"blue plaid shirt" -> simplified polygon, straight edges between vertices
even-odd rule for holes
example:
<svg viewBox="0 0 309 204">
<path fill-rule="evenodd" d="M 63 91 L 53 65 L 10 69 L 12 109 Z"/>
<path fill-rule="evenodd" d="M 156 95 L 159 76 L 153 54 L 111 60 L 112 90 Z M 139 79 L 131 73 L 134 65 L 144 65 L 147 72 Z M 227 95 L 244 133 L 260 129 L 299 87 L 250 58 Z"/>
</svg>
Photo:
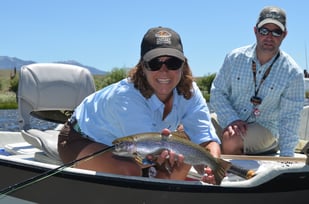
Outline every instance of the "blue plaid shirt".
<svg viewBox="0 0 309 204">
<path fill-rule="evenodd" d="M 260 116 L 255 116 L 252 113 L 255 107 L 250 101 L 250 98 L 255 95 L 255 86 L 252 68 L 252 60 L 256 62 L 256 85 L 258 87 L 265 72 L 270 66 L 276 57 L 273 57 L 268 63 L 261 65 L 257 59 L 255 50 L 256 44 L 235 49 L 227 55 L 221 68 L 217 74 L 215 79 L 212 83 L 210 104 L 218 116 L 218 123 L 224 128 L 232 122 L 236 120 L 241 120 L 251 122 L 256 122 L 267 128 L 278 138 L 280 153 L 281 156 L 293 156 L 295 147 L 298 141 L 298 133 L 300 121 L 300 116 L 304 103 L 304 82 L 303 71 L 287 53 L 280 51 L 280 56 L 274 63 L 269 74 L 261 85 L 257 96 L 262 99 L 262 103 L 256 107 L 260 112 Z"/>
</svg>

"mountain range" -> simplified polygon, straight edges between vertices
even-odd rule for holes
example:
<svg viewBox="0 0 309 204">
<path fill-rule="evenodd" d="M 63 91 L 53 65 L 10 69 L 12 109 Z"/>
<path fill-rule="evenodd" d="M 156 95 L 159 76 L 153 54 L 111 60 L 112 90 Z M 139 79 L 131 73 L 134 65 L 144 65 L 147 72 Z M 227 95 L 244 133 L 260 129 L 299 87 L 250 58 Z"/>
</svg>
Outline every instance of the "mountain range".
<svg viewBox="0 0 309 204">
<path fill-rule="evenodd" d="M 12 69 L 16 68 L 18 71 L 24 65 L 32 64 L 33 63 L 37 63 L 37 62 L 29 60 L 24 60 L 14 57 L 4 56 L 0 56 L 0 70 L 7 69 Z M 104 75 L 108 73 L 108 72 L 97 69 L 97 68 L 85 65 L 82 64 L 74 60 L 70 60 L 66 61 L 62 61 L 54 62 L 55 63 L 59 63 L 75 65 L 87 68 L 93 75 Z"/>
</svg>

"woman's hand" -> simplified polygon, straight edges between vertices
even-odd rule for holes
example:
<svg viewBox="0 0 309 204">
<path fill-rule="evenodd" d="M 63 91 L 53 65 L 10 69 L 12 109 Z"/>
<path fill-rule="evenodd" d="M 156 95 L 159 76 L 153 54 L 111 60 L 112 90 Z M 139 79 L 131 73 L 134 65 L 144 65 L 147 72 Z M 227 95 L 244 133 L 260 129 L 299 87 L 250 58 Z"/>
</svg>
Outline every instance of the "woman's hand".
<svg viewBox="0 0 309 204">
<path fill-rule="evenodd" d="M 160 167 L 159 169 L 164 169 L 169 173 L 171 174 L 173 172 L 173 168 L 178 167 L 182 164 L 183 164 L 184 158 L 185 157 L 181 154 L 177 154 L 173 151 L 163 150 L 159 156 L 149 155 L 148 154 L 147 159 L 158 164 L 156 165 Z"/>
<path fill-rule="evenodd" d="M 212 170 L 208 167 L 206 167 L 205 170 L 205 174 L 202 178 L 201 180 L 204 182 L 212 184 L 216 184 L 215 178 Z"/>
<path fill-rule="evenodd" d="M 200 145 L 202 146 L 208 150 L 212 155 L 213 156 L 217 158 L 220 158 L 221 154 L 220 145 L 216 142 L 207 142 L 209 143 L 204 143 Z M 212 184 L 216 184 L 215 178 L 212 170 L 208 167 L 206 167 L 205 170 L 205 175 L 200 179 L 204 182 Z"/>
</svg>

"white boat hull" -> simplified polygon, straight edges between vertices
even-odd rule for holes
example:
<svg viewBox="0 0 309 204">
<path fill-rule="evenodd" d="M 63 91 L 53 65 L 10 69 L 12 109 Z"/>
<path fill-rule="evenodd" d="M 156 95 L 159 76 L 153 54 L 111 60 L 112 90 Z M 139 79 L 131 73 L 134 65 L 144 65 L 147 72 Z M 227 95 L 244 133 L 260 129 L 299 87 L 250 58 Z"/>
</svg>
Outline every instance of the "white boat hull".
<svg viewBox="0 0 309 204">
<path fill-rule="evenodd" d="M 198 181 L 179 181 L 123 176 L 79 169 L 71 168 L 67 168 L 53 175 L 36 182 L 37 178 L 45 172 L 55 169 L 60 166 L 35 161 L 34 155 L 27 149 L 23 155 L 0 155 L 0 190 L 9 189 L 6 195 L 0 196 L 0 204 L 8 196 L 37 203 L 61 203 L 65 202 L 80 203 L 122 203 L 126 202 L 141 203 L 163 203 L 167 202 L 178 203 L 201 203 L 205 202 L 222 203 L 230 202 L 234 203 L 239 202 L 243 203 L 247 202 L 254 203 L 271 202 L 280 203 L 295 202 L 295 198 L 302 200 L 301 198 L 307 198 L 309 191 L 309 166 L 305 164 L 306 159 L 305 157 L 286 159 L 281 159 L 277 157 L 273 157 L 273 161 L 256 161 L 258 157 L 253 160 L 246 156 L 240 157 L 231 156 L 226 158 L 232 161 L 237 159 L 247 165 L 258 164 L 256 176 L 248 180 L 241 179 L 235 176 L 229 175 L 225 178 L 220 186 L 211 185 Z M 0 141 L 3 142 L 7 136 L 11 141 L 22 141 L 18 133 L 8 134 L 5 137 L 5 132 L 0 133 Z M 18 184 L 33 179 L 33 181 L 19 189 L 14 189 L 14 185 Z M 262 159 L 266 157 L 259 157 Z"/>
<path fill-rule="evenodd" d="M 216 203 L 236 202 L 243 203 L 248 202 L 252 203 L 271 202 L 280 203 L 295 202 L 295 198 L 299 199 L 308 197 L 309 189 L 309 177 L 308 173 L 291 173 L 280 176 L 260 186 L 244 188 L 203 185 L 199 185 L 194 182 L 170 182 L 154 181 L 149 179 L 120 177 L 108 175 L 96 175 L 82 174 L 75 172 L 69 172 L 65 171 L 56 175 L 25 187 L 10 194 L 12 196 L 26 200 L 39 203 L 61 203 L 65 202 L 80 203 L 121 203 L 130 201 L 136 203 L 160 203 L 168 201 L 174 203 L 199 203 L 212 201 Z M 14 163 L 10 164 L 0 159 L 1 169 L 0 167 L 1 181 L 0 188 L 4 188 L 24 180 L 35 176 L 47 170 L 36 167 Z"/>
</svg>

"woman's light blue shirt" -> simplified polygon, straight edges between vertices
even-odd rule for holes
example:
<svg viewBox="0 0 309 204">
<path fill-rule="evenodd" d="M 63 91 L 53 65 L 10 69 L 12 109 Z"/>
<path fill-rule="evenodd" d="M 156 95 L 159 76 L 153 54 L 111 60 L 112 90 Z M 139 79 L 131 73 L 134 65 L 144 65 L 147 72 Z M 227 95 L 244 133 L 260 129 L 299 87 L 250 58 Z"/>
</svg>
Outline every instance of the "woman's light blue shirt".
<svg viewBox="0 0 309 204">
<path fill-rule="evenodd" d="M 163 121 L 162 119 L 164 108 L 164 104 L 154 95 L 148 99 L 142 96 L 139 90 L 135 89 L 133 83 L 129 82 L 127 78 L 108 86 L 85 98 L 79 106 L 75 110 L 73 115 L 77 120 L 79 126 L 83 133 L 93 140 L 108 145 L 112 145 L 113 140 L 120 137 L 141 133 L 150 132 L 161 132 L 162 129 L 167 128 L 174 132 L 179 124 L 183 124 L 186 132 L 192 141 L 198 144 L 205 142 L 212 141 L 220 142 L 211 123 L 209 112 L 206 102 L 196 84 L 193 84 L 193 96 L 187 101 L 182 95 L 178 95 L 176 88 L 173 92 L 173 106 L 171 111 Z"/>
</svg>

